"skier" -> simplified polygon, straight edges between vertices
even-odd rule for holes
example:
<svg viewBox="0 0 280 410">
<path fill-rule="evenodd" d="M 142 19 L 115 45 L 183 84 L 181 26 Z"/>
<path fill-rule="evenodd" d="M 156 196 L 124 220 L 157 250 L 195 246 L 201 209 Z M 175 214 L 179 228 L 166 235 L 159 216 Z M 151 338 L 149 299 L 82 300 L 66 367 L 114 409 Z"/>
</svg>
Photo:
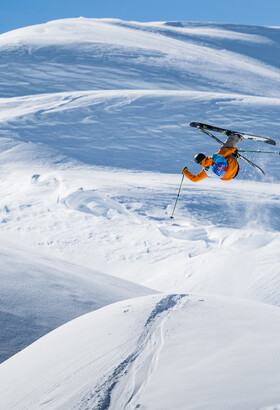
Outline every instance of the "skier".
<svg viewBox="0 0 280 410">
<path fill-rule="evenodd" d="M 184 167 L 182 171 L 185 176 L 189 179 L 194 182 L 198 182 L 210 176 L 216 177 L 222 179 L 220 180 L 228 181 L 236 177 L 239 171 L 239 165 L 237 159 L 237 155 L 238 151 L 235 146 L 241 139 L 239 135 L 235 134 L 234 135 L 230 135 L 219 151 L 211 157 L 207 157 L 201 153 L 195 155 L 194 159 L 196 163 L 200 164 L 204 168 L 199 173 L 195 175 L 190 172 L 187 167 Z"/>
</svg>

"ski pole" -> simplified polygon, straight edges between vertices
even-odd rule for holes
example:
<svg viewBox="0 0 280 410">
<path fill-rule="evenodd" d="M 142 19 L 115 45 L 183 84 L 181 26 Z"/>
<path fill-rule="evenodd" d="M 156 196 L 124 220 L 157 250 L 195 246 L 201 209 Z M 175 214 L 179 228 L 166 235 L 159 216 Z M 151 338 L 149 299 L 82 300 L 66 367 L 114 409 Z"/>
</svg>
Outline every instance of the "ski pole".
<svg viewBox="0 0 280 410">
<path fill-rule="evenodd" d="M 256 153 L 263 153 L 276 154 L 280 155 L 280 151 L 269 151 L 253 150 L 238 150 L 238 152 Z"/>
<path fill-rule="evenodd" d="M 184 176 L 184 175 L 183 173 L 180 185 L 177 196 L 174 207 L 172 213 L 173 214 L 169 217 L 172 219 L 173 219 L 173 217 L 175 210 L 179 197 L 183 182 Z"/>
</svg>

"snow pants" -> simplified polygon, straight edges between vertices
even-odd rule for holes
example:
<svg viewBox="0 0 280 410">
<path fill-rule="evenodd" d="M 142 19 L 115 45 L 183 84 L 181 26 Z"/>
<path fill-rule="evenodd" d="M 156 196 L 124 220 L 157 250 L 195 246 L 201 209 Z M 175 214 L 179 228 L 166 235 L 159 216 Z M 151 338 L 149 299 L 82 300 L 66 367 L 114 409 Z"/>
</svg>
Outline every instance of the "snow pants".
<svg viewBox="0 0 280 410">
<path fill-rule="evenodd" d="M 221 147 L 221 149 L 225 148 L 229 148 L 237 146 L 236 145 L 240 140 L 239 136 L 237 135 L 233 135 L 229 136 L 225 142 Z"/>
<path fill-rule="evenodd" d="M 236 145 L 240 140 L 239 136 L 237 135 L 230 135 L 222 146 L 221 149 L 224 148 L 228 148 L 235 147 Z M 236 173 L 234 177 L 232 179 L 236 177 L 238 175 L 239 171 L 239 165 L 238 163 L 238 168 Z M 228 156 L 235 158 L 237 161 L 236 155 L 232 154 L 231 154 Z"/>
</svg>

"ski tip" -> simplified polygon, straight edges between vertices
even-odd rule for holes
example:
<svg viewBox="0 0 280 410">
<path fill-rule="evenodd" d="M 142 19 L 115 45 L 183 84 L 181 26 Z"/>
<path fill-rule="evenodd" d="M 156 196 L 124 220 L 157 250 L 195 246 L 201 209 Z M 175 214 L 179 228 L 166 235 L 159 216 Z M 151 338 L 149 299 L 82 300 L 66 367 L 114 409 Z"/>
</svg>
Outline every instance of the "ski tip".
<svg viewBox="0 0 280 410">
<path fill-rule="evenodd" d="M 198 128 L 202 128 L 204 124 L 196 122 L 192 122 L 189 124 L 191 127 Z"/>
<path fill-rule="evenodd" d="M 266 142 L 271 145 L 274 145 L 275 147 L 276 143 L 274 140 L 270 139 L 269 138 Z"/>
</svg>

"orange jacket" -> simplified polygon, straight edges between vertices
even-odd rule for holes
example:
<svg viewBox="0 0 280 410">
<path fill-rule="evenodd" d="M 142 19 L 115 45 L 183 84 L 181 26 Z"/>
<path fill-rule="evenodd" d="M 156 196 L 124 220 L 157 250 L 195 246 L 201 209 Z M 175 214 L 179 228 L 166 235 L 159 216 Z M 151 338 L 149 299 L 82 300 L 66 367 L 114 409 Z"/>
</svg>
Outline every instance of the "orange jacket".
<svg viewBox="0 0 280 410">
<path fill-rule="evenodd" d="M 226 148 L 220 149 L 218 153 L 217 154 L 222 156 L 225 157 L 228 163 L 228 170 L 227 170 L 225 175 L 221 179 L 225 181 L 227 181 L 233 178 L 236 174 L 238 170 L 238 163 L 237 161 L 231 154 L 237 150 L 234 146 L 230 148 Z M 189 170 L 184 170 L 183 173 L 187 178 L 194 182 L 198 182 L 208 177 L 208 176 L 204 169 L 195 175 L 188 171 Z M 212 163 L 212 159 L 211 157 L 207 157 L 202 160 L 201 164 L 203 168 L 210 166 Z"/>
</svg>

